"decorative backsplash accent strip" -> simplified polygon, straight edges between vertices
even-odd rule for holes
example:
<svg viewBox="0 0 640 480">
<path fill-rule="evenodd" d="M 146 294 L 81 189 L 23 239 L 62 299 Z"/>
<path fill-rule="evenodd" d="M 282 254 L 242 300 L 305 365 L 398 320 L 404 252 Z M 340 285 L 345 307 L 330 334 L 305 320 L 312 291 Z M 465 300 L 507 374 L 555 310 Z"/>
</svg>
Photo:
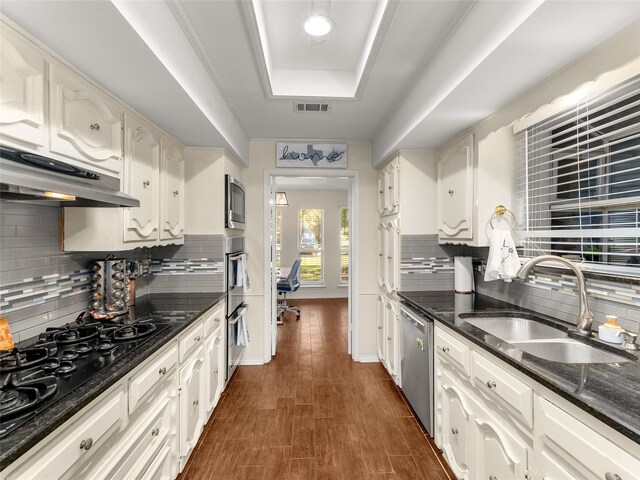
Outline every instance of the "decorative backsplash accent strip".
<svg viewBox="0 0 640 480">
<path fill-rule="evenodd" d="M 153 275 L 174 275 L 197 274 L 209 274 L 224 273 L 224 260 L 221 258 L 183 259 L 177 259 L 164 259 L 160 260 L 154 259 L 151 260 L 149 273 Z"/>
<path fill-rule="evenodd" d="M 461 248 L 456 246 L 439 245 L 437 234 L 429 235 L 401 235 L 401 253 L 400 282 L 401 290 L 408 291 L 433 290 L 451 290 L 454 286 L 454 269 L 453 256 L 462 253 Z"/>
<path fill-rule="evenodd" d="M 7 314 L 25 308 L 44 303 L 50 300 L 78 295 L 89 291 L 90 272 L 87 268 L 68 274 L 53 274 L 25 279 L 21 281 L 0 286 L 0 314 Z"/>
<path fill-rule="evenodd" d="M 402 259 L 401 268 L 401 275 L 408 274 L 422 274 L 447 273 L 452 273 L 454 269 L 453 258 L 435 258 L 437 257 L 426 258 L 416 257 L 418 258 Z"/>
<path fill-rule="evenodd" d="M 640 283 L 636 285 L 600 280 L 590 279 L 586 278 L 588 298 L 593 299 L 603 300 L 635 307 L 640 307 Z M 571 274 L 565 274 L 560 271 L 556 272 L 548 270 L 535 270 L 527 279 L 525 283 L 533 287 L 551 291 L 577 295 L 578 290 L 576 277 Z M 482 275 L 484 275 L 486 264 L 484 260 L 476 261 L 475 269 Z"/>
</svg>

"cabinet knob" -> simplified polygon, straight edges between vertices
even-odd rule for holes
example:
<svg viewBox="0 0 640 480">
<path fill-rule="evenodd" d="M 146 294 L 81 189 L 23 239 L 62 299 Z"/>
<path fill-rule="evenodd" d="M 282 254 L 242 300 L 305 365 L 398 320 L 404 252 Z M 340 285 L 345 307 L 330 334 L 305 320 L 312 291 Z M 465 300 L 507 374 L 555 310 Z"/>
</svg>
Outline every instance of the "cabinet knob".
<svg viewBox="0 0 640 480">
<path fill-rule="evenodd" d="M 166 367 L 162 367 L 159 371 L 160 376 L 161 375 L 165 375 L 167 370 Z"/>
<path fill-rule="evenodd" d="M 218 374 L 218 369 L 216 369 L 212 372 L 215 374 Z"/>
<path fill-rule="evenodd" d="M 100 125 L 97 123 L 93 124 L 91 124 L 90 127 L 92 130 L 99 131 L 100 129 Z"/>
<path fill-rule="evenodd" d="M 454 192 L 451 188 L 450 190 L 448 190 L 449 195 L 452 196 L 453 196 Z"/>
<path fill-rule="evenodd" d="M 218 323 L 220 322 L 220 318 L 217 317 L 214 319 L 214 323 Z"/>
<path fill-rule="evenodd" d="M 388 189 L 391 190 L 392 188 L 392 186 L 388 186 Z"/>
<path fill-rule="evenodd" d="M 378 329 L 381 330 L 382 330 L 383 327 L 382 326 L 378 326 Z"/>
<path fill-rule="evenodd" d="M 87 438 L 89 439 L 82 440 L 80 444 L 80 449 L 82 449 L 86 451 L 90 450 L 93 444 L 93 439 L 91 438 Z"/>
<path fill-rule="evenodd" d="M 159 430 L 160 432 L 159 428 L 154 428 L 151 433 L 152 437 L 153 435 L 154 437 L 159 435 Z"/>
<path fill-rule="evenodd" d="M 492 475 L 493 476 L 489 476 L 489 480 L 498 480 L 497 477 Z"/>
<path fill-rule="evenodd" d="M 459 430 L 458 429 L 454 427 L 454 428 L 451 429 L 451 431 L 453 435 L 457 435 L 459 432 Z"/>
<path fill-rule="evenodd" d="M 450 351 L 450 348 L 448 347 L 442 347 L 442 351 L 446 353 Z"/>
<path fill-rule="evenodd" d="M 387 337 L 387 340 L 391 341 L 392 339 L 392 337 Z"/>
<path fill-rule="evenodd" d="M 198 406 L 199 404 L 199 400 L 194 400 L 193 403 L 194 406 Z"/>
<path fill-rule="evenodd" d="M 150 181 L 149 180 L 145 180 L 144 182 L 143 180 L 143 187 L 145 188 L 149 186 L 150 185 Z"/>
<path fill-rule="evenodd" d="M 387 256 L 387 259 L 390 260 L 393 258 L 391 256 Z"/>
<path fill-rule="evenodd" d="M 195 338 L 194 336 L 194 341 L 197 342 L 201 340 L 201 337 L 200 336 L 196 336 Z"/>
<path fill-rule="evenodd" d="M 487 383 L 486 383 L 488 388 L 491 389 L 496 387 L 496 382 L 494 381 L 487 381 Z"/>
<path fill-rule="evenodd" d="M 385 191 L 381 190 L 380 189 L 379 194 L 383 194 L 384 192 Z"/>
<path fill-rule="evenodd" d="M 178 196 L 179 192 L 180 191 L 176 190 L 172 192 L 174 193 L 173 194 L 174 196 Z"/>
<path fill-rule="evenodd" d="M 608 471 L 605 475 L 605 480 L 622 480 L 622 478 L 617 474 L 609 472 Z"/>
</svg>

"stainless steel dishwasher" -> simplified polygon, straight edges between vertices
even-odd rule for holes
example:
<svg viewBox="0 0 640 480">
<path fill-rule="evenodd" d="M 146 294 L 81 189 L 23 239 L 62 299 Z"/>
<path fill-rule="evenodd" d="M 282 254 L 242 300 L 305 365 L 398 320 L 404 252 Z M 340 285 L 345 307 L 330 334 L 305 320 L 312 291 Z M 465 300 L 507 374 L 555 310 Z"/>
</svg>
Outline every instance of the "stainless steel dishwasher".
<svg viewBox="0 0 640 480">
<path fill-rule="evenodd" d="M 434 399 L 434 330 L 433 321 L 409 309 L 405 306 L 401 306 L 402 343 L 401 348 L 401 361 L 402 391 L 427 432 L 433 437 Z"/>
</svg>

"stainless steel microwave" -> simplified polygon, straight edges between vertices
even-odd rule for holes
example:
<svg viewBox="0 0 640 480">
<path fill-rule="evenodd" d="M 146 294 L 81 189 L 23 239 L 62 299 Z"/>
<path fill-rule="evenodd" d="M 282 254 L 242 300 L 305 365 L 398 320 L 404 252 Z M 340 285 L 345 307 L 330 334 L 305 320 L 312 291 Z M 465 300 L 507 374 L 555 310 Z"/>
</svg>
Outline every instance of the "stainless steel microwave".
<svg viewBox="0 0 640 480">
<path fill-rule="evenodd" d="M 225 207 L 225 228 L 238 229 L 244 230 L 245 226 L 245 190 L 243 185 L 239 181 L 229 174 L 225 174 L 225 192 L 226 196 Z"/>
</svg>

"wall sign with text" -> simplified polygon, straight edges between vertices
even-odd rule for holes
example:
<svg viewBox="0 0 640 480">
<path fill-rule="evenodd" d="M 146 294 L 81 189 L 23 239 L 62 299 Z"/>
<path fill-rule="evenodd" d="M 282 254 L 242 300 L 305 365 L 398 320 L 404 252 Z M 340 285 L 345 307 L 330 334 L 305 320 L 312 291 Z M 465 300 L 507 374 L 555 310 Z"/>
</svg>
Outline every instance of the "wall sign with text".
<svg viewBox="0 0 640 480">
<path fill-rule="evenodd" d="M 277 143 L 277 158 L 276 167 L 300 168 L 304 167 L 319 168 L 347 168 L 347 144 L 310 144 L 288 143 Z"/>
</svg>

